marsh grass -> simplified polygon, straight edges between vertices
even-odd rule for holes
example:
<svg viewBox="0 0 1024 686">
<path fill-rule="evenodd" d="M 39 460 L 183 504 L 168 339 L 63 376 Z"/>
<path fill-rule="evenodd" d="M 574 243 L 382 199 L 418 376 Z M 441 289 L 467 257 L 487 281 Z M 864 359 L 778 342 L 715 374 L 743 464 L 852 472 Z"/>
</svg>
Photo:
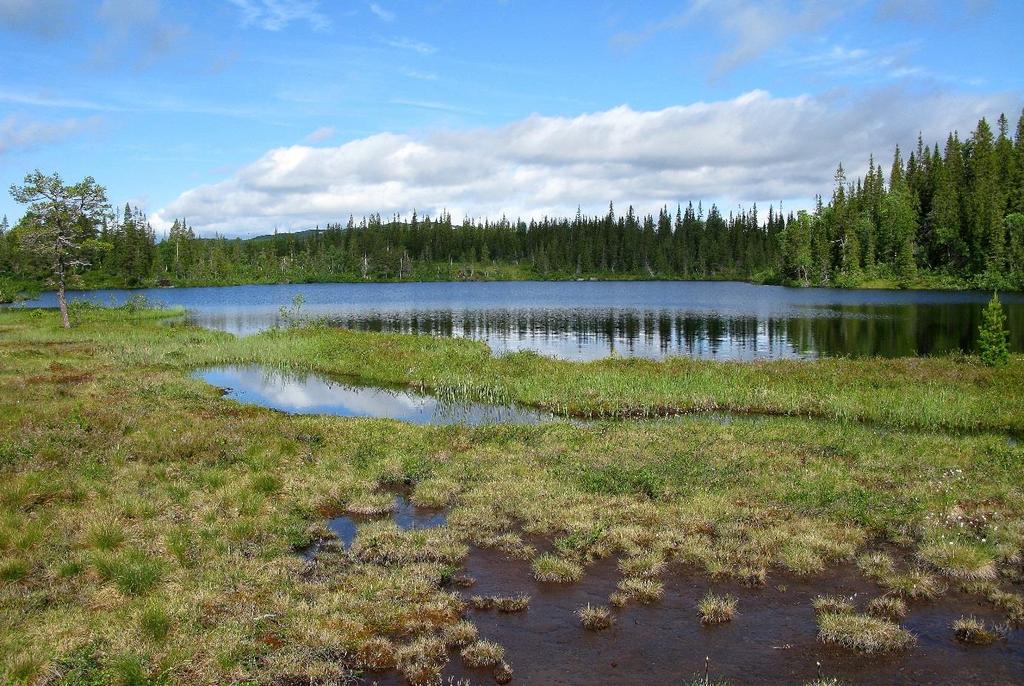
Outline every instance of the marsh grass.
<svg viewBox="0 0 1024 686">
<path fill-rule="evenodd" d="M 622 596 L 616 600 L 633 600 L 644 604 L 648 604 L 660 600 L 663 594 L 663 584 L 659 580 L 646 578 L 632 577 L 626 577 L 618 582 L 617 589 Z M 617 604 L 614 600 L 613 604 Z"/>
<path fill-rule="evenodd" d="M 593 606 L 588 603 L 587 605 L 582 607 L 577 610 L 577 614 L 583 627 L 593 631 L 598 631 L 610 628 L 614 623 L 615 619 L 609 608 L 601 606 Z"/>
<path fill-rule="evenodd" d="M 421 637 L 415 641 L 400 647 L 395 654 L 396 667 L 412 686 L 427 686 L 439 681 L 443 670 L 448 661 L 448 654 L 447 649 L 443 641 L 434 637 Z"/>
<path fill-rule="evenodd" d="M 455 644 L 469 639 L 464 602 L 453 590 L 470 543 L 530 561 L 541 560 L 531 541 L 552 541 L 551 571 L 582 570 L 595 559 L 618 557 L 622 579 L 609 601 L 615 605 L 658 600 L 665 564 L 686 564 L 713 577 L 763 585 L 775 573 L 817 574 L 861 552 L 857 565 L 895 598 L 937 597 L 948 580 L 981 585 L 974 591 L 1011 617 L 1024 617 L 1024 602 L 1011 589 L 1024 541 L 1019 483 L 1024 482 L 1024 448 L 976 430 L 1020 426 L 1024 411 L 1011 392 L 1024 377 L 1024 357 L 999 370 L 979 369 L 968 359 L 825 361 L 821 364 L 725 364 L 689 361 L 568 363 L 527 355 L 493 358 L 480 343 L 411 336 L 365 334 L 306 327 L 239 338 L 186 326 L 163 327 L 158 316 L 83 309 L 77 327 L 64 332 L 46 315 L 0 310 L 0 613 L 19 621 L 0 625 L 0 683 L 29 684 L 57 669 L 84 684 L 117 684 L 122 677 L 185 686 L 215 683 L 341 683 L 361 669 L 399 669 L 416 683 L 435 683 Z M 195 367 L 223 364 L 255 364 L 302 373 L 353 374 L 365 383 L 453 383 L 452 392 L 604 417 L 737 410 L 728 426 L 685 415 L 666 422 L 557 423 L 535 426 L 413 426 L 387 420 L 286 415 L 236 403 L 189 375 Z M 409 487 L 413 504 L 450 507 L 447 526 L 404 532 L 385 519 L 395 502 L 392 486 Z M 310 562 L 294 553 L 324 534 L 325 518 L 349 509 L 364 518 L 351 550 L 323 544 Z M 997 568 L 994 580 L 953 573 L 967 556 L 937 557 L 926 546 L 942 539 L 974 546 Z M 470 597 L 469 606 L 523 612 L 529 597 Z M 889 554 L 862 551 L 867 540 L 887 541 Z M 949 519 L 954 501 L 962 518 Z"/>
<path fill-rule="evenodd" d="M 523 594 L 508 596 L 495 596 L 491 598 L 492 604 L 499 612 L 508 613 L 518 613 L 527 610 L 531 600 L 530 596 Z"/>
<path fill-rule="evenodd" d="M 468 621 L 461 621 L 454 624 L 446 626 L 443 631 L 442 636 L 445 642 L 449 647 L 460 648 L 467 646 L 477 640 L 478 636 L 477 627 Z"/>
<path fill-rule="evenodd" d="M 933 599 L 945 592 L 946 586 L 937 576 L 919 568 L 915 568 L 902 572 L 893 572 L 882 577 L 881 582 L 891 592 L 911 600 L 928 599 Z"/>
<path fill-rule="evenodd" d="M 864 653 L 880 653 L 900 651 L 914 644 L 916 640 L 912 634 L 894 623 L 868 615 L 846 612 L 823 612 L 818 615 L 819 640 L 824 643 L 837 645 Z"/>
<path fill-rule="evenodd" d="M 564 558 L 549 554 L 544 554 L 533 559 L 532 566 L 534 578 L 539 581 L 553 583 L 576 583 L 583 577 L 583 567 L 578 563 Z"/>
<path fill-rule="evenodd" d="M 906 602 L 898 596 L 884 595 L 873 599 L 869 602 L 866 609 L 869 614 L 876 617 L 896 621 L 905 617 L 907 613 L 907 609 Z"/>
<path fill-rule="evenodd" d="M 492 667 L 497 665 L 502 662 L 505 652 L 504 648 L 500 645 L 494 642 L 485 640 L 478 640 L 468 645 L 460 651 L 461 656 L 463 660 L 468 666 L 476 668 L 485 667 Z"/>
<path fill-rule="evenodd" d="M 816 613 L 821 614 L 825 613 L 832 614 L 851 614 L 855 612 L 856 608 L 852 601 L 845 597 L 833 595 L 818 595 L 813 599 L 812 604 Z"/>
<path fill-rule="evenodd" d="M 953 622 L 952 627 L 955 636 L 960 642 L 978 645 L 986 645 L 995 642 L 1001 637 L 999 632 L 988 628 L 984 622 L 974 617 L 961 617 Z"/>
<path fill-rule="evenodd" d="M 998 575 L 994 555 L 984 546 L 956 540 L 939 540 L 924 544 L 918 549 L 920 558 L 947 576 L 958 579 L 974 580 L 985 579 L 995 579 Z"/>
<path fill-rule="evenodd" d="M 717 624 L 729 622 L 735 617 L 738 601 L 737 597 L 727 594 L 721 595 L 708 591 L 698 603 L 697 608 L 703 624 Z"/>
</svg>

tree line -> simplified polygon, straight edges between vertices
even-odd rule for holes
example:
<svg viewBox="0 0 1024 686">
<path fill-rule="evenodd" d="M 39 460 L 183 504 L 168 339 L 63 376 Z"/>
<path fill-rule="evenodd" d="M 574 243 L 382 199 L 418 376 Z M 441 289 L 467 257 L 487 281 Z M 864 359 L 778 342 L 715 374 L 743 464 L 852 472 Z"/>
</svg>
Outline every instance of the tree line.
<svg viewBox="0 0 1024 686">
<path fill-rule="evenodd" d="M 144 213 L 131 206 L 82 221 L 76 229 L 83 245 L 79 286 L 120 287 L 367 280 L 435 280 L 493 278 L 622 278 L 733 279 L 801 285 L 842 286 L 875 285 L 936 285 L 1024 290 L 1024 113 L 1012 133 L 1006 116 L 999 117 L 995 131 L 983 118 L 965 140 L 952 131 L 942 147 L 919 140 L 908 156 L 897 147 L 887 168 L 870 158 L 865 176 L 849 180 L 840 164 L 830 198 L 818 197 L 814 210 L 785 213 L 772 205 L 765 214 L 755 206 L 724 213 L 715 205 L 687 204 L 640 216 L 631 206 L 622 211 L 612 206 L 599 216 L 549 217 L 527 221 L 504 218 L 454 222 L 450 214 L 383 218 L 378 214 L 297 233 L 277 233 L 252 239 L 200 238 L 184 218 L 175 220 L 169 232 L 158 240 Z M 41 218 L 30 209 L 13 228 L 0 222 L 0 297 L 17 289 L 44 286 L 52 265 L 26 242 Z"/>
</svg>

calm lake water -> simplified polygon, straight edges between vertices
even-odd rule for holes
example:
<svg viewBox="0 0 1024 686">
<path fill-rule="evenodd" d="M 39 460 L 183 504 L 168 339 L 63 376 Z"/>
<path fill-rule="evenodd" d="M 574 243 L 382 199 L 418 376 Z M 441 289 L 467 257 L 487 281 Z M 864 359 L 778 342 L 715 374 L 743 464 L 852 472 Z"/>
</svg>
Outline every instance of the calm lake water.
<svg viewBox="0 0 1024 686">
<path fill-rule="evenodd" d="M 389 418 L 416 424 L 469 424 L 506 423 L 533 424 L 554 419 L 551 415 L 527 408 L 465 401 L 442 402 L 432 396 L 415 393 L 407 389 L 351 385 L 310 374 L 296 375 L 254 366 L 226 366 L 196 371 L 196 376 L 210 384 L 225 390 L 225 395 L 240 402 L 262 406 L 294 414 L 320 414 L 349 417 L 366 417 Z"/>
<path fill-rule="evenodd" d="M 280 308 L 290 306 L 295 295 L 304 296 L 303 314 L 354 329 L 465 337 L 484 341 L 497 353 L 525 348 L 562 358 L 595 359 L 612 355 L 651 357 L 678 355 L 720 359 L 809 358 L 822 355 L 891 356 L 934 354 L 974 350 L 982 310 L 991 294 L 970 292 L 798 289 L 731 282 L 456 282 L 448 283 L 262 285 L 229 287 L 98 291 L 74 293 L 71 298 L 116 305 L 137 294 L 167 305 L 180 305 L 190 309 L 190 319 L 201 325 L 247 335 L 281 323 Z M 1024 294 L 1004 294 L 1014 351 L 1024 350 Z M 56 306 L 55 294 L 47 293 L 27 305 Z"/>
</svg>

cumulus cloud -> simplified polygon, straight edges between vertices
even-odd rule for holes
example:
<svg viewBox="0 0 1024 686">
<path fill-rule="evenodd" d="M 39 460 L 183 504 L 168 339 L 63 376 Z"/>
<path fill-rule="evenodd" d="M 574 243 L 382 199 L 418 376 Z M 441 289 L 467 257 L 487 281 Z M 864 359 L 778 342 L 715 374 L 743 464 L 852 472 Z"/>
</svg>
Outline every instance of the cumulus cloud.
<svg viewBox="0 0 1024 686">
<path fill-rule="evenodd" d="M 273 149 L 226 180 L 187 191 L 155 214 L 157 224 L 185 215 L 200 230 L 240 235 L 273 227 L 301 228 L 370 213 L 438 212 L 446 208 L 454 215 L 527 217 L 574 214 L 578 205 L 590 213 L 602 212 L 609 202 L 630 203 L 644 211 L 686 200 L 716 201 L 726 209 L 742 204 L 785 201 L 788 207 L 808 206 L 815 193 L 829 194 L 834 167 L 841 161 L 852 174 L 863 168 L 870 153 L 887 157 L 895 143 L 912 144 L 920 129 L 927 140 L 943 140 L 950 129 L 970 130 L 979 117 L 1020 109 L 1015 96 L 918 93 L 890 89 L 854 99 L 831 96 L 776 97 L 758 90 L 727 100 L 676 106 L 654 111 L 637 111 L 625 106 L 575 117 L 533 116 L 501 127 L 435 132 L 419 136 L 381 133 L 333 147 L 292 146 Z"/>
<path fill-rule="evenodd" d="M 329 29 L 331 25 L 330 20 L 319 11 L 319 3 L 315 0 L 227 0 L 242 12 L 243 24 L 248 25 L 255 25 L 269 31 L 279 31 L 294 22 L 305 22 L 315 31 L 324 31 Z"/>
<path fill-rule="evenodd" d="M 94 129 L 102 123 L 100 119 L 95 117 L 83 119 L 68 119 L 57 121 L 43 121 L 27 120 L 12 114 L 0 120 L 0 155 L 15 151 L 29 149 L 57 141 L 82 132 Z"/>
</svg>

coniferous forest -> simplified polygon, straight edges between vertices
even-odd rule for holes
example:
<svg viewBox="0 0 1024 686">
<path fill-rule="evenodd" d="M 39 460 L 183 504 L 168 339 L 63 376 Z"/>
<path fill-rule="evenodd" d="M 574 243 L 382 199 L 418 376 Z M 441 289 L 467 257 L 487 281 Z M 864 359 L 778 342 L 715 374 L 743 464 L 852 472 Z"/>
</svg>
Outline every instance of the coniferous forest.
<svg viewBox="0 0 1024 686">
<path fill-rule="evenodd" d="M 729 211 L 699 203 L 662 208 L 656 216 L 610 205 L 604 215 L 522 220 L 508 218 L 454 221 L 450 215 L 382 218 L 379 214 L 304 231 L 246 239 L 200 238 L 184 218 L 175 221 L 167 235 L 158 237 L 141 211 L 127 205 L 98 226 L 80 227 L 94 247 L 80 284 L 88 288 L 371 280 L 540 279 L 598 278 L 733 279 L 796 285 L 1024 289 L 1024 113 L 1013 131 L 1006 116 L 1000 116 L 994 130 L 984 118 L 964 140 L 954 131 L 942 144 L 919 141 L 909 153 L 896 147 L 890 165 L 871 159 L 865 177 L 849 179 L 840 164 L 830 196 L 819 197 L 814 211 L 788 212 L 776 206 Z M 34 219 L 28 214 L 12 227 L 5 217 L 0 225 L 0 298 L 45 287 L 46 265 L 37 264 L 22 246 L 18 233 Z"/>
</svg>

